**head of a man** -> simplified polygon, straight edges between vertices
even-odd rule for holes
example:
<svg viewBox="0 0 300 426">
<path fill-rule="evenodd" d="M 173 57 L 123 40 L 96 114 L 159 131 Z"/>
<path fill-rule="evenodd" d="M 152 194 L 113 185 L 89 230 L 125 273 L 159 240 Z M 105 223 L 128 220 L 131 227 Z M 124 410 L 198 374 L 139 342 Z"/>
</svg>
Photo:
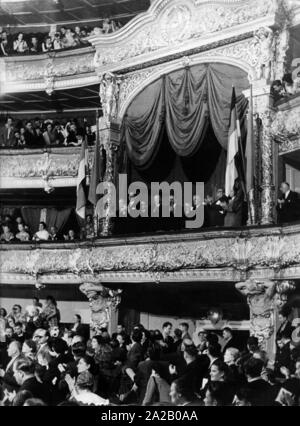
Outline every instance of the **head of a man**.
<svg viewBox="0 0 300 426">
<path fill-rule="evenodd" d="M 10 358 L 14 358 L 20 355 L 21 351 L 21 343 L 17 341 L 13 340 L 9 345 L 7 349 L 7 353 Z"/>
<path fill-rule="evenodd" d="M 179 406 L 187 402 L 191 402 L 193 398 L 193 393 L 187 381 L 182 379 L 178 379 L 174 381 L 173 381 L 170 388 L 170 397 L 172 404 Z"/>
<path fill-rule="evenodd" d="M 281 183 L 280 188 L 280 190 L 284 195 L 289 192 L 290 188 L 290 187 L 289 183 L 286 182 L 282 182 L 284 183 Z"/>
<path fill-rule="evenodd" d="M 170 336 L 172 329 L 172 324 L 169 322 L 165 322 L 162 327 L 162 329 L 164 336 Z"/>
<path fill-rule="evenodd" d="M 14 364 L 13 368 L 14 376 L 18 384 L 21 385 L 29 378 L 34 376 L 35 369 L 35 365 L 33 361 L 27 358 L 22 358 L 18 360 Z"/>
<path fill-rule="evenodd" d="M 21 336 L 23 333 L 23 328 L 22 323 L 18 322 L 16 322 L 14 329 L 14 331 L 17 336 Z"/>
<path fill-rule="evenodd" d="M 232 338 L 233 334 L 232 335 L 232 331 L 229 327 L 225 327 L 223 330 L 223 336 L 224 340 L 228 341 L 229 340 Z"/>
<path fill-rule="evenodd" d="M 34 332 L 33 339 L 39 347 L 42 345 L 47 343 L 49 339 L 50 336 L 48 330 L 41 328 L 39 328 Z"/>
</svg>

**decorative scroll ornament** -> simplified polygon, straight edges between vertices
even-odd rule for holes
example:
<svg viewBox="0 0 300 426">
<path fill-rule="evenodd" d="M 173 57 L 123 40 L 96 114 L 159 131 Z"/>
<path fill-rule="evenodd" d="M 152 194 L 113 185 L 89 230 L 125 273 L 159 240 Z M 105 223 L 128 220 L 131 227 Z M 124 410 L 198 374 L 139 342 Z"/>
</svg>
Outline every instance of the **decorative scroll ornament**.
<svg viewBox="0 0 300 426">
<path fill-rule="evenodd" d="M 99 94 L 101 99 L 103 114 L 104 119 L 108 126 L 111 121 L 117 117 L 118 109 L 119 88 L 120 84 L 120 80 L 114 74 L 110 73 L 106 73 L 101 77 L 100 86 L 100 90 Z"/>
<path fill-rule="evenodd" d="M 247 301 L 250 308 L 250 333 L 258 338 L 261 347 L 265 348 L 268 340 L 274 333 L 275 316 L 274 305 L 274 298 L 276 291 L 276 284 L 272 281 L 264 281 L 262 282 L 250 280 L 236 284 L 236 289 L 242 293 L 243 295 L 247 297 Z"/>
<path fill-rule="evenodd" d="M 45 88 L 46 93 L 50 96 L 52 95 L 54 91 L 55 81 L 55 71 L 54 66 L 52 61 L 50 61 L 46 66 L 46 68 L 44 72 L 44 76 Z"/>
<path fill-rule="evenodd" d="M 119 304 L 121 300 L 121 296 L 122 290 L 112 290 L 105 287 L 100 283 L 90 282 L 86 282 L 80 286 L 80 291 L 85 294 L 89 301 L 89 305 L 91 310 L 91 329 L 97 335 L 102 327 L 108 327 L 110 320 L 111 310 L 116 309 Z"/>
<path fill-rule="evenodd" d="M 275 58 L 275 42 L 273 30 L 267 27 L 264 27 L 254 32 L 255 41 L 259 47 L 260 54 L 258 57 L 258 62 L 257 73 L 256 77 L 258 80 L 263 79 L 268 80 L 266 81 L 274 80 L 274 75 L 272 70 L 272 66 Z"/>
</svg>

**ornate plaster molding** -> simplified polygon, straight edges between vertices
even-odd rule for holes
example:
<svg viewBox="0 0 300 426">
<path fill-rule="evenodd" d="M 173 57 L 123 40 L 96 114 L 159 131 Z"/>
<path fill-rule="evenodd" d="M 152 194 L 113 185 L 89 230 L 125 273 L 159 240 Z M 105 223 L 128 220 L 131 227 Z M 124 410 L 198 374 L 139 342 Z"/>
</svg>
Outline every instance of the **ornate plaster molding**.
<svg viewBox="0 0 300 426">
<path fill-rule="evenodd" d="M 21 179 L 22 185 L 28 187 L 26 183 L 27 180 L 32 182 L 33 187 L 40 186 L 41 181 L 37 182 L 37 179 L 43 179 L 54 180 L 61 179 L 66 180 L 71 179 L 76 180 L 77 176 L 80 157 L 80 148 L 56 148 L 43 151 L 39 150 L 6 150 L 0 153 L 0 187 L 12 187 L 17 187 L 18 180 Z M 89 151 L 89 166 L 92 167 L 93 157 L 93 147 Z"/>
<path fill-rule="evenodd" d="M 298 96 L 291 101 L 284 105 L 284 104 L 280 106 L 280 110 L 277 112 L 271 125 L 271 132 L 273 137 L 276 141 L 280 143 L 279 151 L 281 154 L 293 151 L 300 148 L 299 142 L 300 138 L 300 93 Z"/>
<path fill-rule="evenodd" d="M 1 258 L 0 273 L 7 274 L 13 273 L 33 276 L 47 274 L 92 274 L 117 273 L 147 273 L 153 274 L 153 281 L 158 281 L 161 274 L 198 270 L 212 271 L 211 279 L 214 279 L 214 270 L 224 271 L 226 268 L 232 276 L 233 270 L 245 276 L 262 268 L 271 269 L 279 275 L 286 268 L 298 268 L 300 264 L 300 238 L 299 233 L 292 234 L 270 235 L 265 230 L 265 235 L 251 237 L 251 232 L 245 237 L 240 237 L 239 232 L 226 236 L 217 239 L 215 234 L 208 237 L 203 232 L 201 240 L 189 239 L 182 241 L 156 242 L 142 243 L 136 242 L 129 246 L 127 238 L 125 245 L 117 242 L 109 246 L 109 240 L 103 241 L 102 246 L 92 245 L 82 243 L 78 246 L 60 244 L 34 245 L 27 246 L 1 245 L 0 250 Z"/>
<path fill-rule="evenodd" d="M 97 35 L 90 38 L 91 43 L 96 47 L 95 62 L 95 67 L 100 68 L 109 64 L 119 63 L 132 58 L 155 52 L 186 47 L 191 42 L 203 41 L 213 35 L 222 33 L 223 39 L 228 29 L 236 28 L 237 34 L 241 27 L 245 33 L 251 28 L 252 32 L 260 26 L 275 24 L 278 7 L 278 0 L 267 0 L 263 2 L 256 0 L 237 0 L 233 2 L 226 0 L 213 1 L 181 0 L 156 0 L 148 11 L 132 20 L 129 24 L 116 33 L 108 36 Z"/>
</svg>

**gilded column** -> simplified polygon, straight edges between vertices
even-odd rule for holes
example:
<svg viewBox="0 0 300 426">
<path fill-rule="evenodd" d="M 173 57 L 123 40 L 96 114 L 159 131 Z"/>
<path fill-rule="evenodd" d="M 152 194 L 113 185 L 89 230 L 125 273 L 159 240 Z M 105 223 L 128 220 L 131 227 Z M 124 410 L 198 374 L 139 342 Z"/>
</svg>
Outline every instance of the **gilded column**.
<svg viewBox="0 0 300 426">
<path fill-rule="evenodd" d="M 104 148 L 106 153 L 106 169 L 104 177 L 104 182 L 115 184 L 116 180 L 116 167 L 117 163 L 116 156 L 120 143 L 120 124 L 116 122 L 118 114 L 118 105 L 121 79 L 111 73 L 107 73 L 101 76 L 100 89 L 100 96 L 102 107 L 103 115 L 99 120 L 99 133 L 100 141 Z M 98 234 L 101 236 L 107 236 L 111 235 L 113 231 L 114 219 L 111 215 L 111 208 L 113 193 L 109 184 L 108 187 L 107 201 L 104 213 L 104 217 L 99 218 L 98 223 Z"/>
<path fill-rule="evenodd" d="M 80 290 L 88 299 L 91 312 L 91 323 L 90 321 L 91 332 L 95 335 L 100 334 L 100 329 L 103 327 L 110 329 L 110 323 L 113 312 L 116 311 L 119 304 L 121 300 L 121 296 L 122 290 L 112 290 L 103 286 L 102 284 L 91 279 L 89 282 L 85 282 L 80 286 Z"/>
</svg>

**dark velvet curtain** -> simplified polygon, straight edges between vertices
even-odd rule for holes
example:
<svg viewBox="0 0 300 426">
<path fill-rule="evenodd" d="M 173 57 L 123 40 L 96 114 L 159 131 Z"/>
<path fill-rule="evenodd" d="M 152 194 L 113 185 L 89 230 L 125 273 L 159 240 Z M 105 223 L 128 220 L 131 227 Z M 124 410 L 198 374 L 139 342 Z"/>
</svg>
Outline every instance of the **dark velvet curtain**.
<svg viewBox="0 0 300 426">
<path fill-rule="evenodd" d="M 154 159 L 159 148 L 161 132 L 163 126 L 164 108 L 164 79 L 159 79 L 144 90 L 129 107 L 124 120 L 123 132 L 124 131 L 127 148 L 127 152 L 130 159 L 137 167 L 144 168 L 149 167 Z"/>
<path fill-rule="evenodd" d="M 165 120 L 169 141 L 174 151 L 181 157 L 190 156 L 198 149 L 202 142 L 207 129 L 208 119 L 206 98 L 207 94 L 206 66 L 194 68 L 189 68 L 167 75 L 165 79 L 165 91 L 166 115 Z"/>
<path fill-rule="evenodd" d="M 38 231 L 41 214 L 41 208 L 35 207 L 22 207 L 21 211 L 25 224 L 28 226 L 31 233 L 34 233 Z"/>
<path fill-rule="evenodd" d="M 148 169 L 152 164 L 159 151 L 165 125 L 170 145 L 175 153 L 181 157 L 193 156 L 203 142 L 210 122 L 216 138 L 223 149 L 227 150 L 231 98 L 233 85 L 235 86 L 237 97 L 237 108 L 241 123 L 242 137 L 246 135 L 245 116 L 246 118 L 247 101 L 242 93 L 249 85 L 246 74 L 238 68 L 223 64 L 203 64 L 173 72 L 161 78 L 146 88 L 130 105 L 123 124 L 123 132 L 126 142 L 128 156 L 134 166 L 140 169 Z"/>
<path fill-rule="evenodd" d="M 59 210 L 55 208 L 49 208 L 51 209 L 47 209 L 47 213 L 46 220 L 47 228 L 49 229 L 53 226 L 57 227 L 58 233 L 63 229 L 63 228 L 67 222 L 71 214 L 72 209 L 70 208 Z"/>
</svg>

